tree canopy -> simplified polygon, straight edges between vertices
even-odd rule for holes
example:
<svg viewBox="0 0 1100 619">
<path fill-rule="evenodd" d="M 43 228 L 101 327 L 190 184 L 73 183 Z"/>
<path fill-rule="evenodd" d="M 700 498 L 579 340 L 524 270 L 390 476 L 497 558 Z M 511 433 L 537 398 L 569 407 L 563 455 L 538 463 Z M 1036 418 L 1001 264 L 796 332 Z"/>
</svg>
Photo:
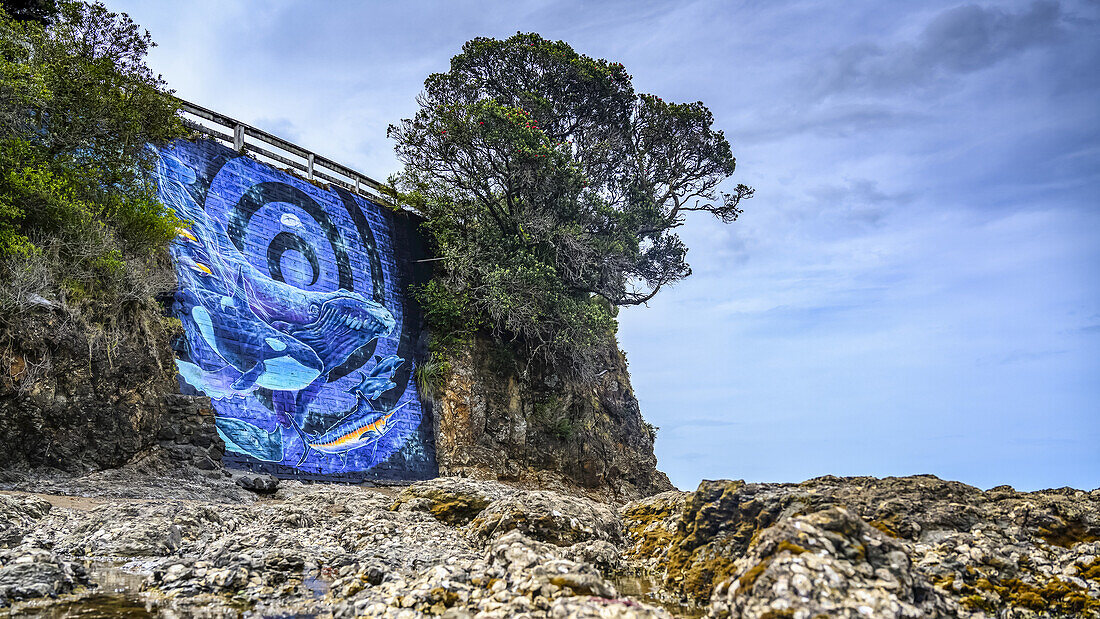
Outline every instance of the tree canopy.
<svg viewBox="0 0 1100 619">
<path fill-rule="evenodd" d="M 736 162 L 724 133 L 713 128 L 714 117 L 702 102 L 672 103 L 650 94 L 636 93 L 624 65 L 579 54 L 566 43 L 521 33 L 504 40 L 477 38 L 466 43 L 445 72 L 428 76 L 416 115 L 389 128 L 405 170 L 394 179 L 397 197 L 423 212 L 442 259 L 438 276 L 422 294 L 430 317 L 434 309 L 450 321 L 443 329 L 485 324 L 551 362 L 587 374 L 599 371 L 592 363 L 614 326 L 614 306 L 641 304 L 690 273 L 684 244 L 675 232 L 690 211 L 709 212 L 722 222 L 733 222 L 754 190 L 742 184 L 721 192 L 718 186 L 734 172 Z"/>
<path fill-rule="evenodd" d="M 5 1 L 0 16 L 0 258 L 6 267 L 17 268 L 19 258 L 52 264 L 71 292 L 89 293 L 92 288 L 107 288 L 174 237 L 179 221 L 158 202 L 151 176 L 155 155 L 148 146 L 185 134 L 175 104 L 162 79 L 151 72 L 143 61 L 153 41 L 127 15 L 109 12 L 101 3 Z"/>
</svg>

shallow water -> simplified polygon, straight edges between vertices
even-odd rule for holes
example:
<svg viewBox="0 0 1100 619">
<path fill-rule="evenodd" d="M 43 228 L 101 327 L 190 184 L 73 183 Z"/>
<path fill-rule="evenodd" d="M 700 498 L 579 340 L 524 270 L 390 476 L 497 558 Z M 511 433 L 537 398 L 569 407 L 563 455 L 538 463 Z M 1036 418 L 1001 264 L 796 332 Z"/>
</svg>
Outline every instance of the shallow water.
<svg viewBox="0 0 1100 619">
<path fill-rule="evenodd" d="M 63 599 L 56 602 L 20 608 L 12 613 L 12 617 L 32 617 L 44 619 L 60 619 L 70 617 L 78 617 L 86 619 L 106 619 L 110 618 L 139 619 L 165 616 L 146 604 L 138 592 L 147 574 L 123 570 L 118 564 L 91 562 L 85 565 L 90 581 L 98 586 L 92 592 L 77 599 Z"/>
<path fill-rule="evenodd" d="M 143 594 L 140 587 L 148 575 L 139 563 L 118 563 L 95 561 L 84 564 L 90 581 L 93 585 L 87 592 L 65 596 L 56 600 L 36 600 L 19 606 L 10 615 L 14 617 L 32 617 L 36 619 L 62 619 L 72 617 L 87 619 L 143 619 L 147 618 L 168 619 L 198 618 L 207 619 L 237 618 L 242 616 L 244 607 L 237 607 L 232 604 L 171 605 L 160 599 Z M 316 597 L 322 597 L 330 588 L 330 579 L 321 573 L 311 576 L 304 574 L 302 586 Z M 314 614 L 282 613 L 276 611 L 263 613 L 264 619 L 312 619 Z"/>
<path fill-rule="evenodd" d="M 32 617 L 36 619 L 63 619 L 73 617 L 84 619 L 144 619 L 148 618 L 171 619 L 196 616 L 225 617 L 239 616 L 239 613 L 227 608 L 201 610 L 196 608 L 176 609 L 160 606 L 156 600 L 151 600 L 141 594 L 141 586 L 148 574 L 123 567 L 122 563 L 90 562 L 84 565 L 90 581 L 97 586 L 88 593 L 52 601 L 41 600 L 28 605 L 21 605 L 10 615 L 14 617 Z M 678 602 L 661 593 L 661 588 L 654 579 L 645 576 L 620 575 L 609 578 L 621 596 L 663 608 L 678 617 L 694 618 L 704 615 L 703 607 Z M 305 575 L 302 586 L 320 598 L 328 591 L 330 584 L 328 579 L 319 574 L 315 576 Z M 280 615 L 278 619 L 303 618 L 306 615 Z"/>
<path fill-rule="evenodd" d="M 662 588 L 656 580 L 647 576 L 627 575 L 617 575 L 609 578 L 621 596 L 663 608 L 678 617 L 693 618 L 700 617 L 705 614 L 705 608 L 694 604 L 688 604 L 673 600 L 670 595 L 661 595 Z"/>
</svg>

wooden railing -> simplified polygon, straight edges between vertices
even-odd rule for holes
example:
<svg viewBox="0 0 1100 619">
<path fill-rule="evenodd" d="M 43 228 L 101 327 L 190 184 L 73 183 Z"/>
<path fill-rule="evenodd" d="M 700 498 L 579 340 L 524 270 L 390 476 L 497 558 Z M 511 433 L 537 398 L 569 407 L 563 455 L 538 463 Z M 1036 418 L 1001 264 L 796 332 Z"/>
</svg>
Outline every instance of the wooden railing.
<svg viewBox="0 0 1100 619">
<path fill-rule="evenodd" d="M 260 160 L 265 159 L 301 172 L 306 179 L 322 181 L 340 186 L 377 203 L 391 205 L 383 189 L 383 184 L 367 176 L 338 163 L 250 125 L 195 104 L 176 98 L 184 115 L 184 123 L 188 128 L 223 142 L 242 154 L 249 154 Z M 253 142 L 259 142 L 274 149 L 269 149 Z M 252 143 L 245 138 L 252 138 Z"/>
</svg>

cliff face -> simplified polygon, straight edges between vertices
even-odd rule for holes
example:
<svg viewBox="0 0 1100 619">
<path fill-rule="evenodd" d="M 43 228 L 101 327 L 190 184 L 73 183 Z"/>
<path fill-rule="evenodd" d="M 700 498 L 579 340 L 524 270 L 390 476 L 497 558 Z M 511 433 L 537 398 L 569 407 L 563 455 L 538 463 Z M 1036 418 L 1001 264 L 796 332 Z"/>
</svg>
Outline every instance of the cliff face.
<svg viewBox="0 0 1100 619">
<path fill-rule="evenodd" d="M 667 477 L 656 469 L 652 430 L 643 420 L 629 380 L 625 359 L 616 347 L 605 360 L 608 370 L 592 385 L 584 385 L 555 374 L 532 371 L 524 378 L 506 353 L 485 338 L 478 338 L 455 358 L 434 399 L 437 458 L 441 474 L 578 489 L 610 499 L 625 500 L 673 489 Z"/>
<path fill-rule="evenodd" d="M 41 306 L 5 320 L 0 329 L 0 366 L 6 370 L 0 376 L 0 466 L 46 466 L 75 473 L 119 467 L 158 444 L 173 464 L 191 464 L 206 470 L 215 469 L 224 449 L 214 430 L 209 399 L 178 395 L 178 380 L 169 342 L 174 326 L 153 306 L 137 311 L 125 328 L 107 330 L 89 324 L 59 303 Z"/>
</svg>

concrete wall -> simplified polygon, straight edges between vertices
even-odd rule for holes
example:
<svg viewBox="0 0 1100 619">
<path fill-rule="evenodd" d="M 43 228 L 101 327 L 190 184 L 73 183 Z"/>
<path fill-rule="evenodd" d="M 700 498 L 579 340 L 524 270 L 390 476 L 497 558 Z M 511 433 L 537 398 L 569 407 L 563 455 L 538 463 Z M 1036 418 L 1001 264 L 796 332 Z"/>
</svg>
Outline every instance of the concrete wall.
<svg viewBox="0 0 1100 619">
<path fill-rule="evenodd" d="M 413 220 L 343 190 L 318 186 L 241 155 L 211 140 L 181 141 L 162 149 L 158 175 L 160 199 L 190 223 L 171 248 L 180 284 L 172 311 L 183 323 L 185 335 L 175 344 L 182 391 L 211 397 L 219 434 L 226 443 L 224 464 L 288 477 L 346 481 L 429 478 L 437 474 L 430 409 L 419 398 L 413 376 L 423 353 L 422 318 L 408 291 L 418 270 L 414 261 L 423 255 Z"/>
</svg>

